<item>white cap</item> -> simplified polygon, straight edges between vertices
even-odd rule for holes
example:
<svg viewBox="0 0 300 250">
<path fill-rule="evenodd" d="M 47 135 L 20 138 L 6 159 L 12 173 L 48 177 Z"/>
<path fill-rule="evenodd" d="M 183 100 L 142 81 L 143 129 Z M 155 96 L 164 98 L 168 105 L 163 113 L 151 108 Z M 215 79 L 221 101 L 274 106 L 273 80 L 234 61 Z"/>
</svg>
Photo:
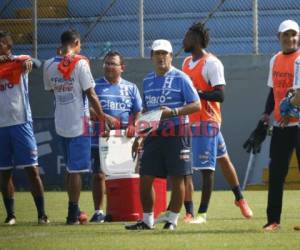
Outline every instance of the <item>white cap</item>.
<svg viewBox="0 0 300 250">
<path fill-rule="evenodd" d="M 171 43 L 170 42 L 170 41 L 162 39 L 158 39 L 160 40 L 156 40 L 152 43 L 151 50 L 156 51 L 160 50 L 165 51 L 169 53 L 172 53 L 173 52 Z"/>
<path fill-rule="evenodd" d="M 292 20 L 287 20 L 283 21 L 279 26 L 278 31 L 280 34 L 280 32 L 284 32 L 288 30 L 293 30 L 297 32 L 298 34 L 299 32 L 299 27 L 297 23 L 298 22 L 296 22 Z"/>
</svg>

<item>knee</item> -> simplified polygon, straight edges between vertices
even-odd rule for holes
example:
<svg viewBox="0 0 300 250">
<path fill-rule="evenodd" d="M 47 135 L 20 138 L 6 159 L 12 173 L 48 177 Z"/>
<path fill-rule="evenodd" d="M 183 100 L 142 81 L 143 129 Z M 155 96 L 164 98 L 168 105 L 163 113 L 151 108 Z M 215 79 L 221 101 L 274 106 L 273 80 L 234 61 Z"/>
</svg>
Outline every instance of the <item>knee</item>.
<svg viewBox="0 0 300 250">
<path fill-rule="evenodd" d="M 24 170 L 27 172 L 28 178 L 32 181 L 39 180 L 40 178 L 39 172 L 37 167 L 29 167 Z"/>
<path fill-rule="evenodd" d="M 227 154 L 226 156 L 218 158 L 217 161 L 221 168 L 229 168 L 233 165 L 232 164 L 230 159 Z"/>
<path fill-rule="evenodd" d="M 93 176 L 93 180 L 97 182 L 101 182 L 105 181 L 105 175 L 102 173 L 94 173 Z"/>
</svg>

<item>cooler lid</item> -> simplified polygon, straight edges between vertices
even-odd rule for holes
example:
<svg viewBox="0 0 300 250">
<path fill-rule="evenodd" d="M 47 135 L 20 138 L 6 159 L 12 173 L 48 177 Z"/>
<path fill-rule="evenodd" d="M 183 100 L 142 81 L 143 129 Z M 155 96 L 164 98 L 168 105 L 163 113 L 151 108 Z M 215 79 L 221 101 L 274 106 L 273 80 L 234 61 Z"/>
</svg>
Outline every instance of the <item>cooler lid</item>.
<svg viewBox="0 0 300 250">
<path fill-rule="evenodd" d="M 111 130 L 109 138 L 99 137 L 99 150 L 101 166 L 102 171 L 107 175 L 111 176 L 116 175 L 126 175 L 134 173 L 135 169 L 136 162 L 132 158 L 131 153 L 131 149 L 134 139 L 135 138 L 127 138 L 125 135 L 125 130 Z"/>
<path fill-rule="evenodd" d="M 108 176 L 107 175 L 106 180 L 114 180 L 118 179 L 133 178 L 139 178 L 139 174 L 125 174 L 121 175 L 114 175 Z"/>
</svg>

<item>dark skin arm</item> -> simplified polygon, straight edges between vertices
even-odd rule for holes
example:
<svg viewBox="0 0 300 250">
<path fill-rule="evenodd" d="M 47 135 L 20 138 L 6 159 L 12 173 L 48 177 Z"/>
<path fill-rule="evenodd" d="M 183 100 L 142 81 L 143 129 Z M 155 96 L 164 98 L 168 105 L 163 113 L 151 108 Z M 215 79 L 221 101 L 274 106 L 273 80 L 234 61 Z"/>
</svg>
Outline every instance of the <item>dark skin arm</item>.
<svg viewBox="0 0 300 250">
<path fill-rule="evenodd" d="M 224 94 L 224 89 L 225 89 L 223 85 L 218 85 L 214 87 L 212 91 L 203 92 L 199 90 L 198 89 L 198 94 L 200 98 L 201 99 L 205 99 L 203 100 L 218 102 L 222 103 L 223 102 L 225 97 Z"/>
</svg>

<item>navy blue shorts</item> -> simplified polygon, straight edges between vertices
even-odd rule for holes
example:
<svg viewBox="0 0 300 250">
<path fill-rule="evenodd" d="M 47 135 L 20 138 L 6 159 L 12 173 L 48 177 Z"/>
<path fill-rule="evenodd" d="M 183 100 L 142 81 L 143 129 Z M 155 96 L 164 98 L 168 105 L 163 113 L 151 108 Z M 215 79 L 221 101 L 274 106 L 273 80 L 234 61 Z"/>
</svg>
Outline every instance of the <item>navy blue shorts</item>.
<svg viewBox="0 0 300 250">
<path fill-rule="evenodd" d="M 163 178 L 169 176 L 180 176 L 191 175 L 192 171 L 191 142 L 189 134 L 185 135 L 164 136 L 158 131 L 157 135 L 149 135 L 145 140 L 143 153 L 141 157 L 141 165 L 140 174 L 145 175 L 154 176 Z"/>
</svg>

